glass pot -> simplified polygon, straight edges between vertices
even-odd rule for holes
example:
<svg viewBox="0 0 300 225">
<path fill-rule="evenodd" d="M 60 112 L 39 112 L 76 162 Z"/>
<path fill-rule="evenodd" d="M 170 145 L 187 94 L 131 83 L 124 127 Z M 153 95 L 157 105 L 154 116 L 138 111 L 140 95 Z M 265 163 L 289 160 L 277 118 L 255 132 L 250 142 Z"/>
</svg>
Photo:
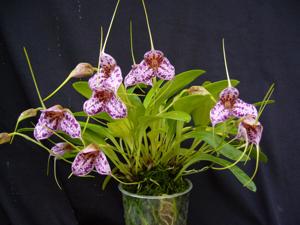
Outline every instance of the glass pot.
<svg viewBox="0 0 300 225">
<path fill-rule="evenodd" d="M 183 192 L 170 195 L 154 196 L 150 196 L 134 194 L 127 191 L 123 189 L 123 185 L 119 184 L 119 190 L 121 191 L 123 200 L 124 214 L 125 224 L 128 225 L 187 225 L 187 219 L 189 200 L 189 195 L 193 186 L 190 180 L 186 180 L 188 184 L 188 188 Z"/>
</svg>

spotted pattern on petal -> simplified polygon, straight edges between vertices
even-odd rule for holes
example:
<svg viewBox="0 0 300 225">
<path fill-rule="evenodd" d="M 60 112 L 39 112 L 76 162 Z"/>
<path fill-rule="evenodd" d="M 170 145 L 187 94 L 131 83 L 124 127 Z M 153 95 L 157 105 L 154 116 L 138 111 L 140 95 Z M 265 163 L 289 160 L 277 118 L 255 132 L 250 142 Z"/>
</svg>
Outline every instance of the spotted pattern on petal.
<svg viewBox="0 0 300 225">
<path fill-rule="evenodd" d="M 89 79 L 88 83 L 91 90 L 95 90 L 99 89 L 103 86 L 103 82 L 104 82 L 106 78 L 102 75 L 104 74 L 102 74 L 98 72 L 99 73 L 97 73 Z"/>
<path fill-rule="evenodd" d="M 59 142 L 61 143 L 56 143 L 51 149 L 55 157 L 55 155 L 57 155 L 61 156 L 65 154 L 67 152 L 72 150 L 73 149 L 71 145 L 65 142 Z"/>
<path fill-rule="evenodd" d="M 172 65 L 166 57 L 164 57 L 162 62 L 158 68 L 158 69 L 156 74 L 158 78 L 165 80 L 170 80 L 174 78 L 175 74 L 175 69 L 173 65 Z"/>
<path fill-rule="evenodd" d="M 122 82 L 123 81 L 122 74 L 121 70 L 119 66 L 116 66 L 107 79 L 105 79 L 101 88 L 102 89 L 108 89 L 112 90 L 116 93 Z"/>
<path fill-rule="evenodd" d="M 223 122 L 229 118 L 230 118 L 231 114 L 231 110 L 225 108 L 221 101 L 220 101 L 211 109 L 210 114 L 210 119 L 212 123 L 213 126 L 221 122 Z"/>
<path fill-rule="evenodd" d="M 99 113 L 99 112 L 103 112 L 105 108 L 104 107 L 104 102 L 100 99 L 98 97 L 96 93 L 97 92 L 93 92 L 93 94 L 91 98 L 86 101 L 85 102 L 83 106 L 84 111 L 89 115 L 95 115 Z"/>
<path fill-rule="evenodd" d="M 232 115 L 238 118 L 241 118 L 250 115 L 256 118 L 258 113 L 257 114 L 257 109 L 251 104 L 249 104 L 245 102 L 240 99 L 237 99 L 232 109 Z"/>
<path fill-rule="evenodd" d="M 239 125 L 238 130 L 237 138 L 245 140 L 252 144 L 259 145 L 262 136 L 263 128 L 263 127 L 259 121 L 255 121 L 257 120 L 255 118 L 251 116 L 247 116 L 246 118 L 241 121 Z"/>
<path fill-rule="evenodd" d="M 80 126 L 78 122 L 75 118 L 71 112 L 65 111 L 63 116 L 61 120 L 60 121 L 59 125 L 59 129 L 69 135 L 70 137 L 75 138 L 80 138 L 81 136 L 81 131 Z"/>
<path fill-rule="evenodd" d="M 233 87 L 227 87 L 229 88 L 225 88 L 220 94 L 220 100 L 226 108 L 232 108 L 238 98 L 239 94 L 239 90 Z"/>
<path fill-rule="evenodd" d="M 102 175 L 110 175 L 111 173 L 111 169 L 108 161 L 105 155 L 102 151 L 99 151 L 99 153 L 96 158 L 95 163 L 95 167 L 98 173 Z"/>
<path fill-rule="evenodd" d="M 101 53 L 100 56 L 99 61 L 100 59 L 100 65 L 101 69 L 103 67 L 114 65 L 116 65 L 116 60 L 110 55 L 106 53 Z"/>
<path fill-rule="evenodd" d="M 37 123 L 34 130 L 34 136 L 36 140 L 41 140 L 49 138 L 53 133 L 51 130 L 46 128 L 45 125 L 46 124 L 38 123 Z"/>
<path fill-rule="evenodd" d="M 85 152 L 85 150 L 82 150 L 82 151 L 78 153 L 74 160 L 72 164 L 72 173 L 77 176 L 84 176 L 91 172 L 93 169 L 95 164 L 96 156 L 98 155 L 98 151 Z"/>
<path fill-rule="evenodd" d="M 113 95 L 109 101 L 105 104 L 105 111 L 114 119 L 116 119 L 123 118 L 127 116 L 127 109 L 124 103 L 114 95 Z"/>
</svg>

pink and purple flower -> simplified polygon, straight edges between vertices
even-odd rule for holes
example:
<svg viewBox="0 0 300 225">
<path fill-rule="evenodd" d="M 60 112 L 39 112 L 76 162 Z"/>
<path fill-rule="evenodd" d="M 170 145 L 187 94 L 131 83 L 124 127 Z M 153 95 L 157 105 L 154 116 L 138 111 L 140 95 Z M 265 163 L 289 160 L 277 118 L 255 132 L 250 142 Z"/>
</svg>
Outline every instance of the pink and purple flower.
<svg viewBox="0 0 300 225">
<path fill-rule="evenodd" d="M 210 118 L 213 126 L 221 122 L 223 122 L 232 117 L 241 118 L 250 115 L 256 118 L 257 116 L 257 112 L 256 108 L 252 105 L 245 102 L 238 98 L 239 96 L 239 92 L 236 88 L 232 87 L 229 87 L 225 89 L 220 93 L 220 99 L 212 109 L 211 108 L 210 114 Z"/>
<path fill-rule="evenodd" d="M 95 168 L 98 173 L 102 175 L 110 175 L 111 173 L 111 169 L 107 159 L 104 153 L 100 150 L 98 146 L 94 144 L 90 144 L 84 149 L 79 152 L 75 158 L 72 164 L 72 173 L 77 176 L 84 176 L 91 172 L 94 168 Z"/>
<path fill-rule="evenodd" d="M 255 117 L 251 116 L 246 116 L 248 117 L 243 118 L 239 124 L 237 138 L 240 139 L 244 140 L 248 143 L 257 145 L 258 146 L 260 142 L 262 135 L 263 130 L 263 126 L 261 124 Z"/>
<path fill-rule="evenodd" d="M 34 131 L 34 136 L 37 140 L 41 140 L 49 138 L 53 133 L 53 131 L 61 131 L 69 135 L 70 137 L 75 138 L 81 138 L 81 131 L 80 126 L 78 122 L 73 115 L 69 109 L 64 108 L 60 105 L 56 105 L 45 110 L 41 110 L 41 114 L 37 124 L 36 125 Z"/>
<path fill-rule="evenodd" d="M 175 74 L 175 69 L 174 67 L 164 55 L 162 51 L 156 50 L 152 50 L 145 53 L 144 58 L 138 65 L 133 65 L 132 69 L 131 70 L 125 78 L 125 82 L 124 82 L 126 87 L 135 85 L 141 83 L 143 83 L 147 85 L 152 85 L 152 78 L 157 77 L 164 80 L 170 80 L 174 78 Z"/>
</svg>

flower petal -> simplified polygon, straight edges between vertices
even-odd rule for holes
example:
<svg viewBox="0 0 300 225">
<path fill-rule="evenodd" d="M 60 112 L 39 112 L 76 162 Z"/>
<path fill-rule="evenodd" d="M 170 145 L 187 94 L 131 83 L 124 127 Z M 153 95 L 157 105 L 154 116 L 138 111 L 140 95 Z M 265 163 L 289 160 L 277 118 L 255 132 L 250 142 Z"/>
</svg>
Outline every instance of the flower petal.
<svg viewBox="0 0 300 225">
<path fill-rule="evenodd" d="M 263 127 L 259 121 L 256 121 L 256 118 L 252 117 L 253 116 L 248 116 L 240 122 L 238 129 L 238 131 L 237 138 L 240 139 L 246 140 L 248 142 L 257 145 L 259 145 L 262 135 L 263 129 Z"/>
<path fill-rule="evenodd" d="M 237 98 L 238 100 L 239 94 L 239 92 L 237 88 L 233 87 L 227 87 L 229 88 L 225 88 L 222 92 L 221 90 L 220 96 L 219 94 L 220 99 L 223 103 L 228 101 L 230 102 L 234 102 Z"/>
<path fill-rule="evenodd" d="M 95 115 L 99 113 L 105 111 L 104 104 L 102 100 L 98 98 L 97 97 L 97 92 L 93 92 L 93 94 L 91 98 L 84 103 L 83 108 L 85 112 L 89 115 Z"/>
<path fill-rule="evenodd" d="M 157 77 L 164 80 L 170 80 L 174 78 L 175 74 L 175 69 L 174 67 L 165 56 L 163 59 L 163 60 L 158 68 L 157 72 L 156 73 Z"/>
<path fill-rule="evenodd" d="M 116 119 L 123 118 L 127 116 L 127 109 L 125 104 L 119 99 L 114 95 L 113 95 L 110 100 L 105 103 L 105 111 L 114 119 Z"/>
<path fill-rule="evenodd" d="M 65 111 L 62 118 L 61 119 L 59 123 L 59 125 L 58 129 L 64 132 L 70 136 L 70 137 L 75 138 L 80 138 L 81 136 L 81 130 L 80 126 L 78 122 L 72 113 L 68 111 Z"/>
<path fill-rule="evenodd" d="M 125 83 L 125 87 L 131 86 L 142 83 L 152 86 L 152 78 L 153 78 L 155 73 L 154 72 L 150 67 L 148 67 L 144 60 L 138 65 L 133 65 L 132 68 L 126 77 L 124 83 Z"/>
<path fill-rule="evenodd" d="M 49 138 L 53 133 L 51 130 L 52 129 L 47 128 L 45 124 L 39 122 L 39 123 L 36 124 L 34 131 L 34 136 L 36 140 L 41 140 Z"/>
<path fill-rule="evenodd" d="M 116 65 L 116 60 L 110 55 L 106 53 L 101 53 L 99 59 L 100 63 L 100 67 L 102 68 L 104 67 L 108 67 L 106 66 L 110 67 L 114 65 Z"/>
<path fill-rule="evenodd" d="M 65 142 L 59 142 L 61 143 L 56 143 L 51 149 L 54 154 L 55 157 L 55 155 L 59 155 L 61 156 L 65 154 L 67 152 L 71 150 L 72 150 L 72 146 L 69 144 Z"/>
<path fill-rule="evenodd" d="M 110 175 L 111 173 L 111 169 L 107 159 L 105 155 L 102 151 L 100 151 L 96 158 L 95 163 L 95 167 L 98 173 L 102 175 Z"/>
<path fill-rule="evenodd" d="M 147 52 L 144 54 L 144 59 L 147 60 L 158 59 L 162 59 L 164 56 L 163 52 L 159 50 L 151 50 Z"/>
<path fill-rule="evenodd" d="M 210 119 L 213 126 L 214 126 L 218 123 L 223 122 L 226 120 L 231 117 L 231 113 L 230 109 L 226 109 L 220 100 L 211 110 L 210 113 Z"/>
<path fill-rule="evenodd" d="M 72 164 L 72 173 L 75 175 L 80 176 L 84 176 L 91 172 L 94 168 L 95 164 L 95 161 L 99 153 L 99 150 L 97 146 L 93 144 L 90 144 L 84 149 L 79 152 L 75 158 Z"/>
<path fill-rule="evenodd" d="M 95 90 L 101 89 L 101 88 L 103 85 L 103 83 L 105 80 L 106 79 L 103 73 L 102 74 L 100 69 L 100 72 L 97 73 L 91 77 L 88 81 L 88 82 L 90 89 Z"/>
<path fill-rule="evenodd" d="M 122 74 L 121 70 L 119 66 L 116 66 L 113 71 L 112 70 L 110 76 L 106 79 L 104 81 L 101 88 L 102 89 L 106 90 L 109 89 L 115 92 L 116 93 L 122 82 L 123 78 L 122 79 Z"/>
<path fill-rule="evenodd" d="M 257 109 L 251 104 L 249 104 L 245 102 L 240 99 L 236 99 L 236 100 L 233 106 L 232 111 L 232 115 L 238 118 L 240 118 L 244 117 L 248 115 L 250 115 L 256 118 L 258 113 L 257 114 Z"/>
</svg>

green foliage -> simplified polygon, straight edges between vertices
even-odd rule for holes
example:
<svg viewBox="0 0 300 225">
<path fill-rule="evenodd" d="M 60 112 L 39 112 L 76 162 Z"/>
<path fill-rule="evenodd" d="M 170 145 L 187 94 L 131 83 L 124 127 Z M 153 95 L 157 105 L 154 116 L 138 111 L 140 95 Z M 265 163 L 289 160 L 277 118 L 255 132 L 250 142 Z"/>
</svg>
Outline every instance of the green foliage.
<svg viewBox="0 0 300 225">
<path fill-rule="evenodd" d="M 229 169 L 238 181 L 252 191 L 256 191 L 256 186 L 250 177 L 238 167 L 236 162 L 244 163 L 253 158 L 257 158 L 255 151 L 249 151 L 247 155 L 243 153 L 249 149 L 243 147 L 246 143 L 234 139 L 237 133 L 237 127 L 238 121 L 232 119 L 217 125 L 214 129 L 210 125 L 209 112 L 218 99 L 219 94 L 227 85 L 227 81 L 223 80 L 215 82 L 204 82 L 202 86 L 188 86 L 206 71 L 201 70 L 191 70 L 179 74 L 171 81 L 153 80 L 153 85 L 144 96 L 140 97 L 138 93 L 144 86 L 125 88 L 122 84 L 117 93 L 118 97 L 123 101 L 127 108 L 128 114 L 126 118 L 120 119 L 113 119 L 106 113 L 100 113 L 89 117 L 83 112 L 75 112 L 74 115 L 78 120 L 82 129 L 82 139 L 72 139 L 66 135 L 60 133 L 61 137 L 66 141 L 76 146 L 78 151 L 91 143 L 97 144 L 109 159 L 114 166 L 111 177 L 106 177 L 103 187 L 113 178 L 123 184 L 124 189 L 134 193 L 146 195 L 156 195 L 171 194 L 182 191 L 187 188 L 183 176 L 204 171 L 209 168 L 214 169 Z M 73 82 L 74 89 L 85 98 L 90 98 L 92 93 L 86 81 Z M 40 108 L 29 110 L 19 118 L 18 122 L 35 115 Z M 274 101 L 267 99 L 255 104 L 264 106 Z M 259 155 L 260 161 L 267 162 L 267 157 L 260 151 Z M 2 143 L 10 140 L 5 132 L 1 137 Z M 21 132 L 32 131 L 32 128 L 23 128 L 16 131 Z M 64 159 L 75 157 L 75 154 L 67 154 Z M 231 80 L 233 87 L 238 84 L 238 80 Z M 203 169 L 196 169 L 203 165 Z"/>
</svg>

